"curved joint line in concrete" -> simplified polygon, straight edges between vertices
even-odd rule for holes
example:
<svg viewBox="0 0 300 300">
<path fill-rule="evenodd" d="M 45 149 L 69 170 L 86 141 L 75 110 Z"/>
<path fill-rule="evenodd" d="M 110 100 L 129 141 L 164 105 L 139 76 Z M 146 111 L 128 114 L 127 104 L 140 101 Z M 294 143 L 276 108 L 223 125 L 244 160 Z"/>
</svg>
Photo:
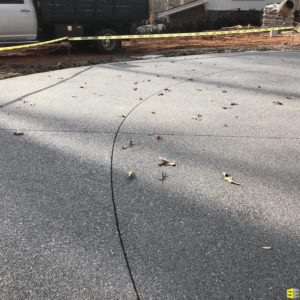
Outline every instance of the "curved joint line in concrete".
<svg viewBox="0 0 300 300">
<path fill-rule="evenodd" d="M 126 263 L 133 286 L 137 296 L 137 300 L 140 300 L 140 298 L 132 273 L 127 255 L 125 249 L 123 242 L 119 223 L 115 201 L 114 197 L 113 178 L 113 162 L 114 150 L 117 137 L 123 124 L 127 118 L 136 108 L 147 100 L 148 100 L 155 95 L 164 90 L 160 90 L 152 94 L 132 108 L 125 118 L 121 122 L 115 134 L 115 137 L 113 143 L 111 155 L 111 182 L 112 200 L 115 217 L 117 229 L 122 249 Z M 75 74 L 70 77 L 63 80 L 59 82 L 44 88 L 24 95 L 2 105 L 0 106 L 3 107 L 8 106 L 14 103 L 30 96 L 46 90 L 50 89 L 67 81 L 93 68 L 95 66 L 92 66 Z M 186 82 L 190 79 L 188 79 L 172 85 L 167 87 L 169 88 Z M 200 77 L 208 76 L 206 75 Z"/>
<path fill-rule="evenodd" d="M 126 253 L 124 244 L 122 238 L 119 222 L 118 217 L 117 210 L 115 202 L 114 194 L 113 179 L 113 162 L 114 152 L 116 141 L 118 134 L 119 133 L 122 126 L 129 115 L 139 106 L 149 99 L 154 96 L 158 93 L 164 90 L 165 89 L 162 89 L 152 94 L 139 103 L 133 107 L 122 121 L 119 126 L 115 134 L 114 140 L 113 143 L 111 155 L 111 182 L 112 200 L 113 204 L 116 223 L 120 241 L 129 273 L 130 276 L 137 296 L 137 300 L 141 299 L 139 295 L 135 281 L 133 277 L 128 258 Z M 172 87 L 189 81 L 191 79 L 186 79 L 188 80 L 185 80 L 167 87 L 167 88 L 171 88 Z M 206 75 L 194 78 L 193 79 L 201 78 L 202 77 L 207 76 L 207 73 Z M 211 75 L 214 74 L 213 72 Z"/>
</svg>

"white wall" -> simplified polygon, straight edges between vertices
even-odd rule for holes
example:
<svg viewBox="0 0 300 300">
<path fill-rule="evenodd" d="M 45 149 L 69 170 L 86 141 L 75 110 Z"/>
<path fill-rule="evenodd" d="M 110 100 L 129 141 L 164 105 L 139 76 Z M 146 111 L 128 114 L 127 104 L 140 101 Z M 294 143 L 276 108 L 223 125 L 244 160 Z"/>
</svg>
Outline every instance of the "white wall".
<svg viewBox="0 0 300 300">
<path fill-rule="evenodd" d="M 282 1 L 274 0 L 275 1 L 269 0 L 207 0 L 207 2 L 206 6 L 207 10 L 228 10 L 240 8 L 242 10 L 254 9 L 259 10 L 263 9 L 265 6 L 269 4 L 279 3 Z M 295 9 L 300 9 L 300 0 L 294 0 L 295 5 Z M 184 0 L 180 0 L 180 5 L 182 5 L 186 2 L 188 1 Z M 195 0 L 189 0 L 189 2 L 193 1 Z"/>
<path fill-rule="evenodd" d="M 206 9 L 209 10 L 230 10 L 239 8 L 242 10 L 246 10 L 253 9 L 260 10 L 264 8 L 265 6 L 269 4 L 279 3 L 282 1 L 274 0 L 275 1 L 269 0 L 207 0 Z"/>
</svg>

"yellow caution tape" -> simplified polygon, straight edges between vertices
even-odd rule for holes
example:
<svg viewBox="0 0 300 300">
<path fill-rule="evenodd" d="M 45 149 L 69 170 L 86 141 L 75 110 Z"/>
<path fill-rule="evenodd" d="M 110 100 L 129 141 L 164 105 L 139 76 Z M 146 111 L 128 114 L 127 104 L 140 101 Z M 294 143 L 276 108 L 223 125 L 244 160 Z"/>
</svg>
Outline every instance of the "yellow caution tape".
<svg viewBox="0 0 300 300">
<path fill-rule="evenodd" d="M 204 32 L 188 33 L 166 34 L 159 34 L 137 35 L 131 35 L 109 36 L 99 36 L 77 37 L 72 37 L 68 38 L 69 41 L 90 40 L 96 40 L 117 39 L 134 39 L 153 38 L 157 38 L 178 37 L 201 36 L 212 35 L 224 35 L 229 34 L 246 33 L 263 32 L 277 30 L 281 30 L 292 29 L 295 27 L 278 27 L 274 28 L 255 29 L 245 30 L 240 30 L 226 31 Z"/>
<path fill-rule="evenodd" d="M 205 32 L 187 33 L 165 34 L 159 34 L 137 35 L 131 35 L 109 36 L 99 36 L 77 37 L 65 37 L 45 42 L 16 46 L 8 47 L 4 47 L 0 48 L 0 51 L 4 51 L 8 50 L 26 48 L 43 45 L 57 42 L 65 40 L 73 41 L 88 40 L 96 40 L 119 39 L 134 39 L 157 38 L 180 37 L 198 36 L 217 35 L 235 34 L 242 33 L 247 33 L 264 32 L 276 30 L 283 30 L 294 29 L 294 27 L 277 27 L 273 28 L 254 29 L 246 30 L 239 30 L 225 31 Z M 296 30 L 300 32 L 300 30 L 296 28 Z"/>
<path fill-rule="evenodd" d="M 0 51 L 4 51 L 8 50 L 15 49 L 27 48 L 41 45 L 53 43 L 69 39 L 66 37 L 62 38 L 61 38 L 45 42 L 36 43 L 32 44 L 24 45 L 17 46 L 7 47 L 0 48 Z"/>
</svg>

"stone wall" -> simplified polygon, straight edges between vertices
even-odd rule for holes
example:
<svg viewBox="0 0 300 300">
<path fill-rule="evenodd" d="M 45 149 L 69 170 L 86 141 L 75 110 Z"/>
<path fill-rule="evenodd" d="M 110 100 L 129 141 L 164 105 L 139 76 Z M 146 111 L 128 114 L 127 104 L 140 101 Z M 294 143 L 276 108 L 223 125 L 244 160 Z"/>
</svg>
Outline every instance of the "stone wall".
<svg viewBox="0 0 300 300">
<path fill-rule="evenodd" d="M 179 21 L 185 19 L 191 19 L 199 17 L 202 15 L 205 15 L 205 9 L 203 5 L 201 5 L 175 14 L 170 15 L 170 22 Z"/>
<path fill-rule="evenodd" d="M 263 11 L 249 10 L 251 11 L 206 11 L 203 15 L 203 13 L 192 14 L 186 17 L 184 15 L 180 18 L 176 16 L 184 12 L 172 15 L 170 15 L 170 22 L 166 23 L 165 25 L 169 33 L 170 32 L 199 32 L 207 30 L 213 30 L 220 29 L 223 27 L 228 27 L 236 25 L 246 25 L 250 24 L 253 26 L 262 26 L 262 17 Z M 191 9 L 195 11 L 195 8 Z"/>
</svg>

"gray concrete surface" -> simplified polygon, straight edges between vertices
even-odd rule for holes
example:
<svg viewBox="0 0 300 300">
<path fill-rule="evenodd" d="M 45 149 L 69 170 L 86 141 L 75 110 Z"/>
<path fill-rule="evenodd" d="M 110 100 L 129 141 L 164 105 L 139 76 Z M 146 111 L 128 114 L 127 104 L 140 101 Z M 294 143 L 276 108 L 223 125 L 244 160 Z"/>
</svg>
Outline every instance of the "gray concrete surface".
<svg viewBox="0 0 300 300">
<path fill-rule="evenodd" d="M 0 251 L 0 299 L 152 299 L 285 299 L 287 288 L 300 288 L 299 227 L 299 185 L 300 133 L 299 52 L 242 53 L 163 58 L 102 65 L 43 73 L 0 81 L 1 194 Z M 176 161 L 176 166 L 159 167 L 157 155 Z M 222 172 L 230 173 L 240 185 L 232 185 L 223 180 Z M 158 179 L 162 171 L 168 174 L 163 182 Z M 134 179 L 127 178 L 127 171 L 135 171 Z M 122 149 L 130 140 L 134 142 L 130 148 Z M 24 132 L 23 136 L 14 136 L 13 131 Z M 274 250 L 262 250 L 266 246 L 271 246 Z M 201 113 L 200 120 L 191 119 Z M 284 105 L 275 105 L 274 101 L 280 101 Z"/>
</svg>

